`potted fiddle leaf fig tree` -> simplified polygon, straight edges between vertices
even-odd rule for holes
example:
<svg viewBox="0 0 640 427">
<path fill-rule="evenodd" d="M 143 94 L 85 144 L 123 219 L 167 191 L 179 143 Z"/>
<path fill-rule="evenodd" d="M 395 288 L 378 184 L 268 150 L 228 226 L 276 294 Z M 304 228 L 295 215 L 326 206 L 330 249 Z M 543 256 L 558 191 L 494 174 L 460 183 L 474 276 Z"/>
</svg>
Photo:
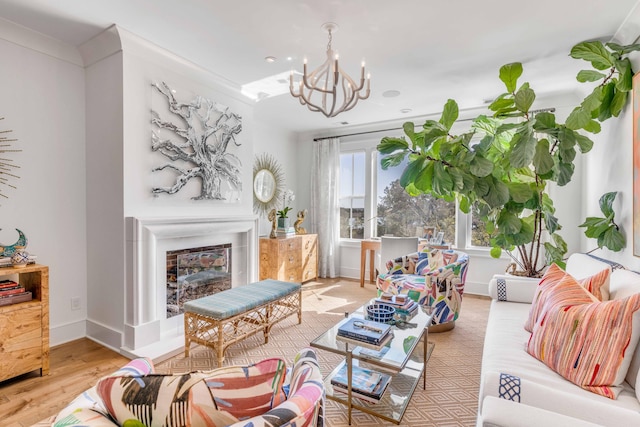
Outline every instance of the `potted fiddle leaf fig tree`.
<svg viewBox="0 0 640 427">
<path fill-rule="evenodd" d="M 524 69 L 520 63 L 507 64 L 500 68 L 499 77 L 507 90 L 489 105 L 492 115 L 480 115 L 474 118 L 468 131 L 457 135 L 451 134 L 459 113 L 457 102 L 451 99 L 446 102 L 439 120 L 427 120 L 418 130 L 411 121 L 403 125 L 406 138 L 384 137 L 377 147 L 382 156 L 381 165 L 383 169 L 399 165 L 407 157 L 408 162 L 399 182 L 410 195 L 428 194 L 451 201 L 457 200 L 460 209 L 467 214 L 474 205 L 491 237 L 491 256 L 498 257 L 506 250 L 518 267 L 514 274 L 540 278 L 545 267 L 553 261 L 563 266 L 562 260 L 567 251 L 567 244 L 558 232 L 562 228 L 556 216 L 553 202 L 548 193 L 548 183 L 554 182 L 561 186 L 570 182 L 574 171 L 576 154 L 590 151 L 594 142 L 583 134 L 600 132 L 600 122 L 619 115 L 627 101 L 628 93 L 631 89 L 633 72 L 627 54 L 640 49 L 640 45 L 621 46 L 616 44 L 591 41 L 575 45 L 570 52 L 572 57 L 590 62 L 593 69 L 580 71 L 576 78 L 581 82 L 596 82 L 595 88 L 571 113 L 564 124 L 558 122 L 553 111 L 534 111 L 533 106 L 536 94 L 527 82 L 519 83 Z"/>
</svg>

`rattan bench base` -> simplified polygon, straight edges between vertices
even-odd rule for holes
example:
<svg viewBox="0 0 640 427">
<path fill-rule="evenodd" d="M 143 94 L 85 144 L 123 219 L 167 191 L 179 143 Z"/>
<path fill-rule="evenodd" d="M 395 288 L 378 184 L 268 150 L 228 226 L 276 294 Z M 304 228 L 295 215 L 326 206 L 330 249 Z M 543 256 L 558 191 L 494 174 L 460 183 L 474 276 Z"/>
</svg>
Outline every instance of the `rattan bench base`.
<svg viewBox="0 0 640 427">
<path fill-rule="evenodd" d="M 287 295 L 233 316 L 223 319 L 217 319 L 193 312 L 185 312 L 184 317 L 185 341 L 185 356 L 189 356 L 191 343 L 201 344 L 213 349 L 216 353 L 218 366 L 222 366 L 225 351 L 229 346 L 242 340 L 262 330 L 264 335 L 265 344 L 268 343 L 269 335 L 272 326 L 287 317 L 297 313 L 299 325 L 302 320 L 301 297 L 301 290 L 299 289 Z"/>
</svg>

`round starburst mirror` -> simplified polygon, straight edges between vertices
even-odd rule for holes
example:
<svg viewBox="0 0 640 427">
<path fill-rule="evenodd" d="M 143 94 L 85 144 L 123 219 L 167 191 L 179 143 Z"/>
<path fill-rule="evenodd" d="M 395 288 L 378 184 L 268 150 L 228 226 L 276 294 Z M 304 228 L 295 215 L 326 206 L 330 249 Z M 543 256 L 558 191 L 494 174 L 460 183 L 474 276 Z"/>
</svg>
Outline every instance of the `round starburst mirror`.
<svg viewBox="0 0 640 427">
<path fill-rule="evenodd" d="M 256 157 L 253 169 L 253 205 L 254 213 L 266 216 L 270 210 L 276 207 L 284 187 L 284 174 L 277 160 L 271 155 L 265 153 Z"/>
</svg>

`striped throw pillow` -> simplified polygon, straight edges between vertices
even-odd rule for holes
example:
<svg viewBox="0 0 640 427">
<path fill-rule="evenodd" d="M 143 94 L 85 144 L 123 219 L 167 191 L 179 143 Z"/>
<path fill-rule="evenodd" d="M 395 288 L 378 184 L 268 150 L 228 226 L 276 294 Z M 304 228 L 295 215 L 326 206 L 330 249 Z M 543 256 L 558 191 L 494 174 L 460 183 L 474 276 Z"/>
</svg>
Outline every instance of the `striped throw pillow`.
<svg viewBox="0 0 640 427">
<path fill-rule="evenodd" d="M 205 381 L 214 400 L 219 410 L 224 411 L 241 420 L 260 415 L 279 405 L 287 399 L 283 389 L 283 385 L 286 374 L 286 363 L 280 358 L 269 358 L 249 366 L 235 366 L 223 367 L 206 373 Z"/>
<path fill-rule="evenodd" d="M 547 270 L 536 289 L 527 321 L 525 322 L 524 329 L 531 333 L 535 323 L 539 317 L 544 305 L 548 298 L 556 293 L 558 286 L 562 284 L 562 279 L 566 276 L 572 277 L 556 264 L 552 264 Z M 610 269 L 604 269 L 598 273 L 583 279 L 577 281 L 588 293 L 577 292 L 573 297 L 583 298 L 587 298 L 593 301 L 597 301 L 602 299 L 602 294 L 601 289 L 608 288 L 609 284 Z"/>
<path fill-rule="evenodd" d="M 527 346 L 527 352 L 541 361 L 566 379 L 586 390 L 613 399 L 617 398 L 623 382 L 640 335 L 640 294 L 636 294 L 624 299 L 601 302 L 590 302 L 585 298 L 582 303 L 577 295 L 587 292 L 572 277 L 566 275 L 561 281 L 562 290 L 551 295 L 545 302 L 539 319 L 535 324 Z"/>
</svg>

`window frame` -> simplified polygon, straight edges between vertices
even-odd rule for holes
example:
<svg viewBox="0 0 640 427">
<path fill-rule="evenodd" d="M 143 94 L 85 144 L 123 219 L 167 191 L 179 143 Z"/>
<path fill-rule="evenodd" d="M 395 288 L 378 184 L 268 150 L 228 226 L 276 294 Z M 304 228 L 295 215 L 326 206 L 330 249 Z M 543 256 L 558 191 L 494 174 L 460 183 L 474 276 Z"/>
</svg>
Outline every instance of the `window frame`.
<svg viewBox="0 0 640 427">
<path fill-rule="evenodd" d="M 373 204 L 372 199 L 377 187 L 377 174 L 373 172 L 377 170 L 378 152 L 376 148 L 381 138 L 380 134 L 375 134 L 378 136 L 367 136 L 354 139 L 350 138 L 345 141 L 344 136 L 340 143 L 340 155 L 365 151 L 365 179 L 364 212 L 365 218 L 364 235 L 363 239 L 353 238 L 340 238 L 340 244 L 344 243 L 351 244 L 374 237 L 374 220 L 376 208 Z M 490 247 L 478 246 L 472 246 L 471 241 L 472 213 L 466 214 L 459 209 L 458 203 L 456 200 L 455 212 L 456 217 L 455 236 L 453 244 L 453 248 L 458 248 L 470 253 L 489 256 Z M 398 130 L 398 136 L 401 136 L 401 130 Z"/>
</svg>

